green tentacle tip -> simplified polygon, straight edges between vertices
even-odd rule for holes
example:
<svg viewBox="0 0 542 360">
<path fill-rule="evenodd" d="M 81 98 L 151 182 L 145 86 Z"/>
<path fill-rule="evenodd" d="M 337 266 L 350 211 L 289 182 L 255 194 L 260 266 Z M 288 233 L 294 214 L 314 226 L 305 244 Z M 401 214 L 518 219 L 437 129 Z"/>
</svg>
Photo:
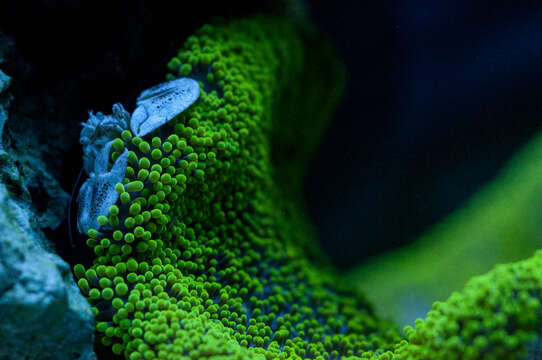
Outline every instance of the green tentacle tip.
<svg viewBox="0 0 542 360">
<path fill-rule="evenodd" d="M 130 202 L 131 201 L 131 197 L 129 193 L 128 192 L 124 192 L 120 194 L 120 200 L 122 204 L 126 204 Z M 124 186 L 123 187 L 124 189 Z"/>
<path fill-rule="evenodd" d="M 136 180 L 138 181 L 132 181 L 125 185 L 125 190 L 128 192 L 138 192 L 144 189 L 144 184 L 142 181 Z"/>
<path fill-rule="evenodd" d="M 115 190 L 120 196 L 125 191 L 124 189 L 124 185 L 120 183 L 117 183 L 115 186 Z"/>
<path fill-rule="evenodd" d="M 121 137 L 124 141 L 128 142 L 129 141 L 132 139 L 132 132 L 131 134 L 130 130 L 123 130 L 121 133 Z"/>
</svg>

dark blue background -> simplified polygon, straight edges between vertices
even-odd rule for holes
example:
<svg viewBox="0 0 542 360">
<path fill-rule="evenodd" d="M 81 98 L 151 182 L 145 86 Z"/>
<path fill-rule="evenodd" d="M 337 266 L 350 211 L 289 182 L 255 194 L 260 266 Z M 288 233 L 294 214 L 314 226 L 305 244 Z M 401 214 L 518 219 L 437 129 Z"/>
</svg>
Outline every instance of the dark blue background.
<svg viewBox="0 0 542 360">
<path fill-rule="evenodd" d="M 457 207 L 470 195 L 493 177 L 513 152 L 534 134 L 542 123 L 542 1 L 497 1 L 411 0 L 407 1 L 353 1 L 313 2 L 311 11 L 316 22 L 332 39 L 349 72 L 346 96 L 313 162 L 306 189 L 310 213 L 321 232 L 323 245 L 331 258 L 342 268 L 358 263 L 368 256 L 405 244 Z"/>
</svg>

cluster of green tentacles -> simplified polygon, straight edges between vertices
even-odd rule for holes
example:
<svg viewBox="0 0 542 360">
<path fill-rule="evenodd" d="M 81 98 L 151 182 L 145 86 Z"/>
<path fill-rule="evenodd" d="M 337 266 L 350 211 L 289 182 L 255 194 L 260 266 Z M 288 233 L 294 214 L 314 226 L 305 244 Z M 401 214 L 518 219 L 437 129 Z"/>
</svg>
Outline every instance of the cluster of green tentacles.
<svg viewBox="0 0 542 360">
<path fill-rule="evenodd" d="M 93 265 L 73 267 L 79 286 L 91 305 L 96 319 L 97 344 L 127 359 L 337 359 L 341 358 L 420 359 L 515 358 L 534 340 L 542 318 L 540 303 L 542 274 L 542 254 L 512 266 L 501 266 L 485 277 L 474 279 L 461 294 L 455 294 L 445 303 L 436 303 L 426 320 L 401 334 L 393 325 L 378 318 L 362 295 L 343 282 L 321 258 L 312 229 L 306 221 L 299 200 L 301 179 L 309 156 L 339 96 L 341 73 L 328 46 L 309 28 L 281 19 L 263 17 L 204 25 L 168 64 L 170 78 L 185 76 L 200 80 L 201 93 L 197 102 L 167 124 L 141 139 L 126 130 L 115 140 L 112 162 L 127 148 L 130 157 L 123 182 L 116 185 L 120 201 L 109 208 L 109 215 L 97 218 L 101 228 L 89 231 L 87 245 L 96 253 Z"/>
</svg>

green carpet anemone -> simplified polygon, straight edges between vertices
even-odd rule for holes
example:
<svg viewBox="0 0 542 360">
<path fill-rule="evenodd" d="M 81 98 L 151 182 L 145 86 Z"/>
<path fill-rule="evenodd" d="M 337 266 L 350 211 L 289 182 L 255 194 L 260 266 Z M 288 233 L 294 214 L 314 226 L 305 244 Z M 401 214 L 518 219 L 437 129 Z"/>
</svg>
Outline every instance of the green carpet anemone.
<svg viewBox="0 0 542 360">
<path fill-rule="evenodd" d="M 329 46 L 312 28 L 279 18 L 259 17 L 202 26 L 168 64 L 167 80 L 190 79 L 198 83 L 186 88 L 193 96 L 178 95 L 182 105 L 151 121 L 154 109 L 135 110 L 132 116 L 116 105 L 111 116 L 95 115 L 112 120 L 112 126 L 90 126 L 101 135 L 82 136 L 82 143 L 89 146 L 87 172 L 106 177 L 102 181 L 92 180 L 80 196 L 80 231 L 88 235 L 86 243 L 95 253 L 91 266 L 76 265 L 73 270 L 81 290 L 91 304 L 96 320 L 97 345 L 127 359 L 404 359 L 514 359 L 532 344 L 541 325 L 540 291 L 542 254 L 518 264 L 501 266 L 483 277 L 473 279 L 462 293 L 456 293 L 446 302 L 436 304 L 425 320 L 401 333 L 394 325 L 379 318 L 363 295 L 334 272 L 318 249 L 314 231 L 303 214 L 300 190 L 307 163 L 337 102 L 342 88 L 342 70 Z M 140 98 L 142 102 L 165 93 L 153 90 Z M 86 212 L 90 203 L 95 209 Z"/>
</svg>

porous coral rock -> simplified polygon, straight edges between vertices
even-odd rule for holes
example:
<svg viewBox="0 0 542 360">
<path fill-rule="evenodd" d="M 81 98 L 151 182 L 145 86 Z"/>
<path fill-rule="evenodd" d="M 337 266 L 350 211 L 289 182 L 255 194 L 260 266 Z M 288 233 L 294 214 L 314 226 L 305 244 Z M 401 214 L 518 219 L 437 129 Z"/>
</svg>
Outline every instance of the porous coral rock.
<svg viewBox="0 0 542 360">
<path fill-rule="evenodd" d="M 2 133 L 3 140 L 0 149 L 0 334 L 0 359 L 81 359 L 88 360 L 96 358 L 93 351 L 93 319 L 88 305 L 77 289 L 68 264 L 53 252 L 41 229 L 46 227 L 55 228 L 65 215 L 68 196 L 49 172 L 41 158 L 41 147 L 37 144 L 33 126 L 20 127 L 14 126 L 6 133 Z M 11 79 L 0 70 L 0 129 L 6 131 L 9 126 L 8 108 L 11 97 L 7 92 Z M 6 38 L 0 37 L 0 54 L 4 53 Z M 32 193 L 39 189 L 40 198 L 32 198 Z M 37 202 L 45 202 L 45 207 L 37 206 Z"/>
</svg>

